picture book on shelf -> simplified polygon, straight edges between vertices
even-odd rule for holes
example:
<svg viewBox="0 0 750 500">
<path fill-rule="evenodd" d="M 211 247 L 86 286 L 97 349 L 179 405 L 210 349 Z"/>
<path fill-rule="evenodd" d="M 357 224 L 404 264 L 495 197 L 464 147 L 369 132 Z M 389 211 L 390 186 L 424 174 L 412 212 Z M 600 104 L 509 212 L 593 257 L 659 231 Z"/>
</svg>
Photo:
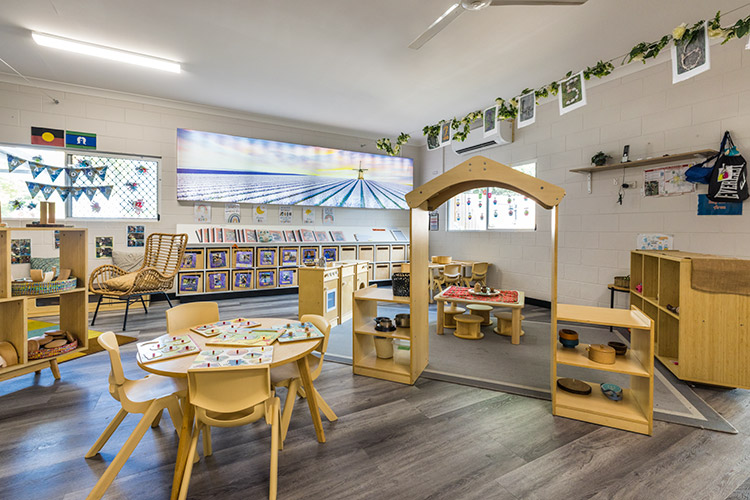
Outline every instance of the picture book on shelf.
<svg viewBox="0 0 750 500">
<path fill-rule="evenodd" d="M 342 242 L 346 241 L 346 239 L 343 231 L 330 231 L 330 234 L 333 242 Z"/>
<path fill-rule="evenodd" d="M 256 231 L 253 229 L 245 229 L 244 232 L 245 238 L 245 242 L 252 243 L 257 242 L 256 235 Z"/>
<path fill-rule="evenodd" d="M 273 242 L 285 242 L 284 232 L 279 230 L 269 230 L 272 239 L 270 240 Z"/>
<path fill-rule="evenodd" d="M 314 232 L 315 236 L 315 241 L 320 242 L 329 242 L 330 240 L 329 236 L 327 231 L 316 231 Z"/>
<path fill-rule="evenodd" d="M 259 230 L 261 229 L 257 230 L 257 238 L 258 242 L 264 243 L 268 243 L 273 241 L 273 237 L 270 231 L 268 230 Z"/>
<path fill-rule="evenodd" d="M 237 241 L 236 233 L 234 229 L 223 229 L 223 236 L 224 242 L 231 243 L 236 243 Z"/>
<path fill-rule="evenodd" d="M 396 241 L 407 241 L 407 238 L 400 229 L 392 229 L 391 232 Z"/>
<path fill-rule="evenodd" d="M 198 354 L 188 370 L 199 370 L 204 369 L 259 365 L 272 363 L 273 357 L 273 346 L 263 346 L 259 347 L 246 347 L 205 349 Z"/>
<path fill-rule="evenodd" d="M 298 242 L 297 237 L 295 231 L 296 230 L 286 230 L 284 231 L 284 235 L 285 237 L 287 242 Z"/>
<path fill-rule="evenodd" d="M 316 242 L 315 234 L 312 230 L 306 229 L 301 229 L 299 230 L 300 236 L 300 241 L 303 242 Z"/>
</svg>

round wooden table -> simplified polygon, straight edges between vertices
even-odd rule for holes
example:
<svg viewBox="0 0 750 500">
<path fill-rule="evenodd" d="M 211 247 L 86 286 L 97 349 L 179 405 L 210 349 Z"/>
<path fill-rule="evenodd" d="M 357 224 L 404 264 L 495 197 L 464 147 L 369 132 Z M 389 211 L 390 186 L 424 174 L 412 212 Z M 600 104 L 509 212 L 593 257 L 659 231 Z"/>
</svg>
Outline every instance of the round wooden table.
<svg viewBox="0 0 750 500">
<path fill-rule="evenodd" d="M 289 363 L 296 362 L 314 425 L 318 441 L 324 444 L 325 438 L 310 371 L 308 357 L 321 341 L 321 339 L 313 339 L 286 343 L 282 344 L 277 341 L 273 343 L 274 350 L 271 368 Z M 173 484 L 171 498 L 176 499 L 178 495 L 187 459 L 194 417 L 194 406 L 185 403 L 183 410 L 183 416 Z M 197 354 L 160 361 L 144 363 L 137 354 L 137 363 L 143 370 L 159 375 L 178 378 L 186 378 L 188 370 Z M 300 322 L 296 320 L 281 318 L 247 318 L 262 324 L 256 328 L 269 329 L 274 326 Z M 201 350 L 206 349 L 205 344 L 211 339 L 187 329 L 170 332 L 170 335 L 189 335 Z"/>
</svg>

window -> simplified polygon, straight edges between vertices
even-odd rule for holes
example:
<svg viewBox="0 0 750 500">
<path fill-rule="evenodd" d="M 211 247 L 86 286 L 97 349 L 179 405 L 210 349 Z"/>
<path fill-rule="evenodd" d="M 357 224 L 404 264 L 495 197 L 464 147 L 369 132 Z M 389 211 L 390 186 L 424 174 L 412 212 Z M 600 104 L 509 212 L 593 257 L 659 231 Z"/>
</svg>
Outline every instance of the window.
<svg viewBox="0 0 750 500">
<path fill-rule="evenodd" d="M 154 159 L 111 155 L 67 153 L 62 149 L 5 145 L 0 145 L 0 153 L 17 157 L 25 162 L 10 172 L 9 161 L 0 161 L 0 205 L 3 217 L 10 219 L 34 219 L 39 217 L 38 201 L 45 199 L 42 192 L 32 196 L 28 182 L 59 187 L 60 192 L 52 192 L 47 200 L 58 203 L 57 218 L 71 217 L 77 218 L 158 219 L 158 161 Z M 29 160 L 48 166 L 67 168 L 66 173 L 55 174 L 54 169 L 41 169 L 34 178 Z"/>
<path fill-rule="evenodd" d="M 463 193 L 450 199 L 448 207 L 448 230 L 453 231 L 512 230 L 534 230 L 536 226 L 535 214 L 536 203 L 523 195 L 510 190 L 495 188 L 477 188 Z M 514 169 L 532 176 L 536 176 L 536 163 L 530 163 L 514 167 Z"/>
</svg>

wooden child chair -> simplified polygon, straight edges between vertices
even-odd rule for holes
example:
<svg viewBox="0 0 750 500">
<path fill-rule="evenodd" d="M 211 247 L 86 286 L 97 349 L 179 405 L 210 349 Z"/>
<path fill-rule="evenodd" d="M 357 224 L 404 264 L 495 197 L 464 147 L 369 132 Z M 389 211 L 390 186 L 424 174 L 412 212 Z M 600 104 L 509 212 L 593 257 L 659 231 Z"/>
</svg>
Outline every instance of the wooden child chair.
<svg viewBox="0 0 750 500">
<path fill-rule="evenodd" d="M 462 266 L 459 264 L 446 264 L 441 274 L 438 278 L 439 285 L 441 288 L 446 287 L 453 285 L 460 285 L 462 278 Z"/>
<path fill-rule="evenodd" d="M 282 416 L 281 434 L 282 444 L 286 437 L 297 393 L 304 397 L 304 391 L 301 386 L 301 381 L 296 363 L 288 363 L 271 370 L 271 379 L 274 387 L 287 387 L 288 391 L 284 404 Z M 318 315 L 304 315 L 300 318 L 300 322 L 309 322 L 316 326 L 324 336 L 322 342 L 316 349 L 320 355 L 309 354 L 309 362 L 311 373 L 311 380 L 316 380 L 322 371 L 324 357 L 327 347 L 331 328 L 331 324 L 323 317 Z M 338 417 L 315 388 L 315 395 L 320 409 L 329 421 L 336 421 Z"/>
<path fill-rule="evenodd" d="M 187 394 L 185 381 L 156 375 L 148 375 L 141 379 L 131 380 L 125 377 L 121 361 L 119 348 L 115 334 L 111 331 L 101 334 L 97 339 L 99 343 L 109 354 L 111 369 L 109 377 L 109 391 L 113 398 L 120 402 L 122 407 L 91 448 L 86 454 L 84 458 L 92 458 L 101 450 L 128 413 L 144 414 L 132 433 L 87 497 L 87 500 L 100 499 L 106 491 L 142 438 L 149 426 L 154 427 L 158 426 L 163 410 L 167 409 L 176 429 L 180 430 L 182 422 L 182 413 L 179 403 L 179 398 L 185 398 Z"/>
<path fill-rule="evenodd" d="M 219 308 L 217 302 L 192 302 L 172 307 L 166 311 L 167 333 L 171 333 L 189 328 L 194 326 L 211 323 L 219 321 Z"/>
<path fill-rule="evenodd" d="M 195 406 L 196 424 L 191 435 L 191 440 L 187 462 L 178 499 L 185 500 L 187 494 L 200 431 L 210 426 L 221 427 L 234 427 L 253 423 L 264 417 L 267 424 L 271 425 L 270 483 L 269 499 L 276 499 L 277 491 L 277 472 L 280 431 L 280 399 L 275 397 L 270 384 L 270 371 L 268 366 L 256 367 L 231 367 L 211 369 L 188 370 L 189 402 Z"/>
<path fill-rule="evenodd" d="M 471 273 L 471 277 L 463 277 L 464 286 L 468 287 L 471 286 L 471 282 L 479 282 L 482 286 L 486 286 L 486 277 L 489 265 L 487 262 L 476 262 L 472 264 Z"/>
</svg>

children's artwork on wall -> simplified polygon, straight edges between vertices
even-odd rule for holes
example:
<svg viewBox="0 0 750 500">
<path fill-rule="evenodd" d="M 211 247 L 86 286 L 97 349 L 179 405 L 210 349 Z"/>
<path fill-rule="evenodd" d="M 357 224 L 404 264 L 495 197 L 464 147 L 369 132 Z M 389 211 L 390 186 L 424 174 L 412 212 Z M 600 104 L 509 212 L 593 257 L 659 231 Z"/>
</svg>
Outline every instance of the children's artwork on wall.
<svg viewBox="0 0 750 500">
<path fill-rule="evenodd" d="M 279 206 L 279 224 L 291 224 L 293 215 L 292 206 Z"/>
<path fill-rule="evenodd" d="M 211 222 L 211 205 L 206 203 L 194 203 L 194 222 L 197 223 Z"/>
<path fill-rule="evenodd" d="M 296 270 L 292 269 L 281 269 L 279 272 L 279 286 L 291 286 L 295 285 L 295 278 Z"/>
<path fill-rule="evenodd" d="M 31 247 L 31 239 L 11 239 L 11 264 L 26 264 L 30 263 Z"/>
<path fill-rule="evenodd" d="M 227 281 L 228 275 L 228 271 L 222 271 L 218 272 L 211 272 L 207 273 L 207 282 L 209 291 L 224 291 L 228 290 Z"/>
<path fill-rule="evenodd" d="M 238 224 L 241 222 L 240 203 L 227 203 L 224 210 L 225 216 L 225 222 L 229 224 Z"/>
<path fill-rule="evenodd" d="M 235 255 L 235 267 L 240 268 L 249 268 L 253 267 L 253 257 L 254 251 L 251 249 L 245 249 L 241 250 L 236 250 Z"/>
<path fill-rule="evenodd" d="M 686 180 L 686 172 L 691 165 L 686 165 L 673 166 L 644 170 L 644 189 L 643 194 L 645 197 L 656 196 L 667 196 L 678 195 L 693 192 L 695 191 L 695 184 Z"/>
<path fill-rule="evenodd" d="M 315 241 L 320 242 L 329 242 L 330 240 L 327 232 L 325 231 L 316 231 L 314 232 L 315 236 Z"/>
<path fill-rule="evenodd" d="M 275 230 L 270 230 L 269 232 L 271 236 L 271 241 L 274 242 L 285 242 L 284 232 L 283 231 Z"/>
<path fill-rule="evenodd" d="M 233 274 L 234 275 L 233 286 L 234 289 L 251 289 L 254 287 L 253 278 L 253 271 L 234 271 Z"/>
<path fill-rule="evenodd" d="M 144 247 L 144 237 L 145 235 L 144 226 L 140 225 L 133 226 L 128 224 L 127 229 L 127 247 Z"/>
<path fill-rule="evenodd" d="M 273 241 L 273 237 L 270 230 L 259 230 L 261 229 L 257 230 L 257 241 L 261 243 L 268 243 Z"/>
<path fill-rule="evenodd" d="M 284 236 L 287 242 L 296 242 L 298 241 L 297 236 L 295 232 L 295 230 L 285 230 L 284 232 Z"/>
<path fill-rule="evenodd" d="M 346 239 L 343 231 L 330 231 L 330 234 L 332 241 L 337 242 L 342 242 L 346 241 Z"/>
<path fill-rule="evenodd" d="M 298 249 L 294 248 L 282 248 L 281 251 L 281 265 L 296 265 L 298 262 Z"/>
<path fill-rule="evenodd" d="M 517 127 L 520 128 L 533 124 L 535 121 L 535 115 L 536 99 L 534 91 L 523 95 L 519 99 L 519 112 L 518 116 Z"/>
<path fill-rule="evenodd" d="M 264 205 L 257 205 L 254 209 L 253 215 L 253 219 L 256 224 L 265 224 L 267 217 L 267 207 Z"/>
<path fill-rule="evenodd" d="M 743 203 L 725 202 L 716 202 L 709 200 L 707 194 L 698 194 L 698 202 L 697 215 L 701 216 L 704 215 L 742 215 L 743 211 Z"/>
<path fill-rule="evenodd" d="M 302 248 L 302 262 L 306 264 L 313 262 L 317 259 L 318 248 Z"/>
<path fill-rule="evenodd" d="M 258 249 L 258 266 L 276 266 L 276 249 Z"/>
<path fill-rule="evenodd" d="M 325 207 L 324 209 L 323 207 L 323 224 L 326 225 L 333 225 L 335 221 L 335 218 L 334 209 L 329 207 Z"/>
<path fill-rule="evenodd" d="M 314 224 L 314 216 L 315 212 L 313 207 L 307 207 L 303 209 L 303 224 Z"/>
<path fill-rule="evenodd" d="M 304 229 L 300 229 L 299 231 L 300 237 L 300 241 L 303 242 L 316 242 L 315 234 L 312 230 Z"/>
<path fill-rule="evenodd" d="M 275 287 L 275 270 L 258 270 L 258 288 L 264 288 Z"/>
<path fill-rule="evenodd" d="M 223 268 L 228 267 L 227 264 L 229 260 L 228 257 L 229 249 L 209 249 L 208 252 L 208 268 Z"/>
<path fill-rule="evenodd" d="M 679 40 L 674 40 L 671 50 L 672 60 L 672 76 L 673 84 L 687 80 L 710 69 L 710 50 L 706 23 L 704 25 L 693 32 L 689 38 L 683 38 Z"/>
<path fill-rule="evenodd" d="M 112 258 L 112 253 L 113 239 L 110 235 L 106 237 L 96 237 L 95 240 L 96 258 Z"/>
<path fill-rule="evenodd" d="M 192 274 L 184 273 L 180 273 L 178 282 L 179 284 L 179 291 L 182 293 L 203 292 L 202 283 L 203 274 L 201 273 Z"/>
<path fill-rule="evenodd" d="M 582 71 L 560 82 L 560 88 L 558 93 L 560 114 L 562 115 L 586 105 L 586 90 Z"/>
<path fill-rule="evenodd" d="M 323 256 L 326 262 L 333 262 L 337 260 L 337 252 L 338 248 L 336 247 L 325 247 L 327 248 L 323 248 Z"/>
<path fill-rule="evenodd" d="M 637 237 L 636 248 L 642 250 L 673 250 L 673 236 L 664 234 L 639 234 Z"/>
</svg>

